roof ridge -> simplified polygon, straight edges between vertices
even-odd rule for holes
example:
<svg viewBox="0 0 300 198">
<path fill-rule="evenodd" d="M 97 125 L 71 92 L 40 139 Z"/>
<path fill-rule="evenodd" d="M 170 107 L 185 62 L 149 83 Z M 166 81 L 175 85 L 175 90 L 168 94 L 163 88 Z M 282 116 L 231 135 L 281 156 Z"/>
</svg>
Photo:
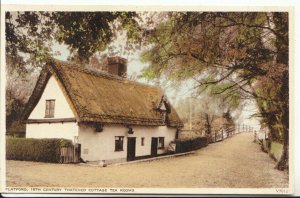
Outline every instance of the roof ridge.
<svg viewBox="0 0 300 198">
<path fill-rule="evenodd" d="M 66 61 L 59 60 L 55 59 L 55 63 L 60 63 L 60 65 L 66 66 L 76 70 L 80 72 L 83 72 L 88 74 L 93 75 L 97 77 L 102 77 L 113 80 L 117 80 L 123 83 L 130 83 L 148 87 L 159 89 L 161 92 L 162 90 L 163 95 L 165 95 L 163 90 L 161 87 L 153 85 L 146 84 L 144 83 L 131 80 L 114 75 L 95 69 L 91 68 L 87 68 L 86 65 L 83 67 L 78 65 L 78 63 L 77 63 Z"/>
</svg>

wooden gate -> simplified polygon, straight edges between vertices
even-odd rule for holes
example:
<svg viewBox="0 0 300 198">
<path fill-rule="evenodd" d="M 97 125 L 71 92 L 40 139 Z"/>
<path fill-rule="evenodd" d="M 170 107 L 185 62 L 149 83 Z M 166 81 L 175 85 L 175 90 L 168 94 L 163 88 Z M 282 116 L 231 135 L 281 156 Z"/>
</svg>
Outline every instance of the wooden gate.
<svg viewBox="0 0 300 198">
<path fill-rule="evenodd" d="M 60 151 L 60 163 L 79 163 L 80 161 L 81 148 L 81 144 L 76 144 L 73 146 L 74 145 L 67 147 L 62 147 Z"/>
</svg>

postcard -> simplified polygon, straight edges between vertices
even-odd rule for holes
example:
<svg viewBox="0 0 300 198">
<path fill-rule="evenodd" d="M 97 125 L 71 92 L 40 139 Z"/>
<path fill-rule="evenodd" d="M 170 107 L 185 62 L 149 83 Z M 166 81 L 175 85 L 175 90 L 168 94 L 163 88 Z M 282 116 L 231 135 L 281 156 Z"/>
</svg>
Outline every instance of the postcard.
<svg viewBox="0 0 300 198">
<path fill-rule="evenodd" d="M 17 194 L 33 194 L 136 195 L 175 195 L 232 194 L 288 195 L 294 193 L 294 128 L 293 117 L 294 87 L 292 83 L 294 76 L 294 7 L 250 6 L 245 7 L 179 6 L 169 6 L 31 5 L 3 5 L 1 15 L 1 189 L 2 195 Z"/>
</svg>

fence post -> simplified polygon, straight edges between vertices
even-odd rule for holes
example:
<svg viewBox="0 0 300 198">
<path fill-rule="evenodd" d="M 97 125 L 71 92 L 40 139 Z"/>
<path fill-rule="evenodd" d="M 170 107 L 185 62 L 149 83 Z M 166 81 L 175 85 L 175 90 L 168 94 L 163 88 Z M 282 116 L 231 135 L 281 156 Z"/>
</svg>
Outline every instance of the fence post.
<svg viewBox="0 0 300 198">
<path fill-rule="evenodd" d="M 217 139 L 216 138 L 217 135 L 215 130 L 215 143 Z"/>
<path fill-rule="evenodd" d="M 222 141 L 224 139 L 223 128 L 222 130 Z"/>
</svg>

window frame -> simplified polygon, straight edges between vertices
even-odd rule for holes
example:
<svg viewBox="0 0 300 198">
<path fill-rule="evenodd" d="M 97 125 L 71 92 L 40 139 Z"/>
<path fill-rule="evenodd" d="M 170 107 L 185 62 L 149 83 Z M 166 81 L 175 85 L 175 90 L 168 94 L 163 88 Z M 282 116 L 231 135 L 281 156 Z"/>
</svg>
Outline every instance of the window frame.
<svg viewBox="0 0 300 198">
<path fill-rule="evenodd" d="M 45 118 L 54 118 L 55 108 L 55 99 L 46 99 L 45 114 Z"/>
<path fill-rule="evenodd" d="M 165 144 L 164 146 L 165 138 L 166 137 L 158 137 L 158 149 L 164 149 L 165 147 L 164 148 Z M 162 140 L 162 141 L 161 142 L 161 140 Z"/>
<path fill-rule="evenodd" d="M 124 136 L 115 136 L 115 152 L 117 152 L 124 151 Z"/>
</svg>

